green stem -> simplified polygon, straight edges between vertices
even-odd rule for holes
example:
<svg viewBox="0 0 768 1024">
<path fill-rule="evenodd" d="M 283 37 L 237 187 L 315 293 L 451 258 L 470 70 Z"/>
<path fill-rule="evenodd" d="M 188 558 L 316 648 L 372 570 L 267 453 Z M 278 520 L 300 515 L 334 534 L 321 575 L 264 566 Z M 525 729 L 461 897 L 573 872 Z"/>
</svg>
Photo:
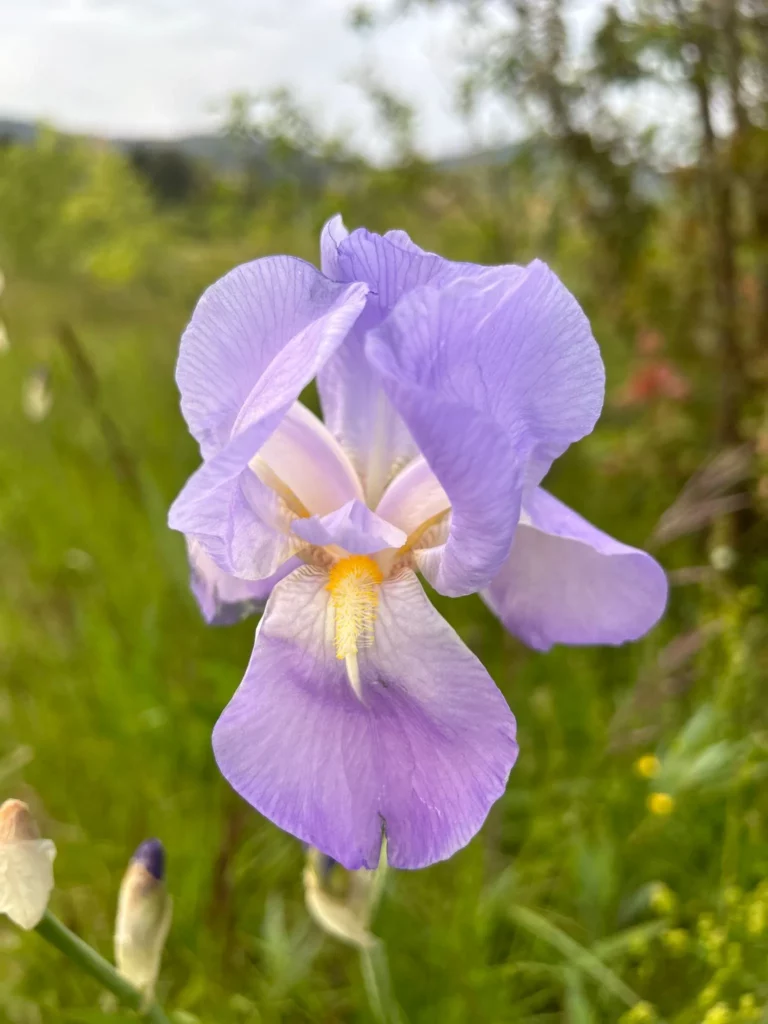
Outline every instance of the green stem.
<svg viewBox="0 0 768 1024">
<path fill-rule="evenodd" d="M 144 995 L 117 972 L 113 966 L 86 943 L 66 927 L 47 910 L 35 930 L 41 937 L 55 947 L 108 990 L 113 993 L 121 1004 L 143 1014 L 153 1024 L 170 1024 L 169 1019 L 160 1007 L 154 1002 L 146 1007 Z"/>
</svg>

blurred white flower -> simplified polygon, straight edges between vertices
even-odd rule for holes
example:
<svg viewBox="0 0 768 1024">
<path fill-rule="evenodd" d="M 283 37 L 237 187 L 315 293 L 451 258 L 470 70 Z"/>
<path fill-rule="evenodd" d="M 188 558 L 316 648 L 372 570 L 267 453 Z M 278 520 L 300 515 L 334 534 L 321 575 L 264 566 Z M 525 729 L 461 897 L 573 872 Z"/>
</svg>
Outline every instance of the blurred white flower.
<svg viewBox="0 0 768 1024">
<path fill-rule="evenodd" d="M 0 318 L 0 356 L 10 350 L 10 341 L 6 327 L 3 321 Z"/>
<path fill-rule="evenodd" d="M 74 572 L 81 573 L 86 573 L 93 568 L 93 558 L 87 551 L 77 548 L 70 548 L 65 551 L 64 556 L 64 563 L 68 569 Z"/>
<path fill-rule="evenodd" d="M 6 914 L 14 923 L 26 930 L 34 929 L 44 915 L 54 883 L 52 863 L 57 852 L 52 840 L 40 838 L 39 829 L 26 804 L 18 800 L 7 800 L 0 808 L 0 913 Z"/>
<path fill-rule="evenodd" d="M 172 915 L 172 902 L 167 893 L 164 880 L 165 870 L 165 854 L 161 841 L 151 838 L 140 845 L 133 856 L 123 877 L 119 894 L 114 938 L 115 962 L 120 973 L 144 994 L 146 1001 L 152 998 Z"/>
<path fill-rule="evenodd" d="M 40 422 L 49 414 L 54 399 L 49 384 L 49 375 L 46 368 L 42 367 L 31 372 L 24 383 L 22 395 L 22 405 L 24 413 L 31 422 Z"/>
<path fill-rule="evenodd" d="M 737 560 L 737 555 L 735 550 L 731 547 L 725 544 L 721 544 L 714 547 L 710 552 L 710 563 L 715 570 L 719 572 L 727 572 L 733 568 Z"/>
</svg>

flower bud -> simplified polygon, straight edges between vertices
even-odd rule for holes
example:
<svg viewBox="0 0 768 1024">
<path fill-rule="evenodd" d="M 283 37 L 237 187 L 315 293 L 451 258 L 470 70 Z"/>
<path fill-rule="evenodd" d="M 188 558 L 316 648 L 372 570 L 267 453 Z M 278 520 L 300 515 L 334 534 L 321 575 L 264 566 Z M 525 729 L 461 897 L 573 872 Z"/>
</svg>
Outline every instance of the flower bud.
<svg viewBox="0 0 768 1024">
<path fill-rule="evenodd" d="M 333 862 L 314 848 L 309 848 L 303 877 L 306 907 L 311 917 L 322 930 L 348 944 L 363 950 L 372 948 L 379 940 L 368 930 L 376 892 L 376 872 L 363 870 L 347 873 L 346 892 L 343 896 L 330 889 Z"/>
<path fill-rule="evenodd" d="M 140 844 L 130 862 L 123 878 L 119 892 L 114 941 L 116 966 L 122 975 L 144 994 L 147 1000 L 152 998 L 164 947 L 172 916 L 172 902 L 167 893 L 164 880 L 165 870 L 165 853 L 161 841 L 151 838 Z"/>
<path fill-rule="evenodd" d="M 24 383 L 22 393 L 22 406 L 25 416 L 32 422 L 37 423 L 45 419 L 51 410 L 53 399 L 48 370 L 44 367 L 38 367 L 29 374 Z"/>
<path fill-rule="evenodd" d="M 26 804 L 18 800 L 8 800 L 0 806 L 0 913 L 6 914 L 12 921 L 25 930 L 30 930 L 37 926 L 45 912 L 54 883 L 52 864 L 56 854 L 55 846 L 51 840 L 41 838 L 38 827 Z"/>
</svg>

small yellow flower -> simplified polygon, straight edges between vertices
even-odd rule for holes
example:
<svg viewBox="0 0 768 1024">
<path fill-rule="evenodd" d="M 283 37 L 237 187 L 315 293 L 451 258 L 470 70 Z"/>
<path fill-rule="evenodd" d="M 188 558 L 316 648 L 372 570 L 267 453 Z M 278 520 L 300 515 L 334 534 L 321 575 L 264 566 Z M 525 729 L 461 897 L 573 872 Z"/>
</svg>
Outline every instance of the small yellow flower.
<svg viewBox="0 0 768 1024">
<path fill-rule="evenodd" d="M 765 929 L 766 923 L 766 904 L 762 899 L 758 899 L 750 904 L 747 913 L 747 929 L 751 936 L 760 936 Z"/>
<path fill-rule="evenodd" d="M 675 799 L 669 794 L 661 792 L 654 792 L 649 795 L 646 802 L 646 806 L 652 814 L 663 817 L 668 816 L 673 812 L 675 805 Z"/>
<path fill-rule="evenodd" d="M 740 1020 L 746 1022 L 758 1021 L 761 1015 L 756 1003 L 753 993 L 745 993 L 740 997 L 738 1011 Z"/>
<path fill-rule="evenodd" d="M 650 905 L 654 912 L 662 916 L 671 915 L 675 909 L 676 901 L 675 896 L 671 889 L 664 882 L 656 882 L 651 885 L 649 900 Z"/>
<path fill-rule="evenodd" d="M 699 934 L 703 937 L 710 933 L 714 928 L 714 916 L 710 913 L 702 913 L 697 920 L 697 927 Z"/>
<path fill-rule="evenodd" d="M 657 777 L 661 769 L 661 763 L 655 755 L 651 754 L 647 754 L 640 757 L 635 763 L 634 768 L 636 772 L 641 778 L 650 779 Z"/>
<path fill-rule="evenodd" d="M 728 1024 L 732 1020 L 732 1016 L 729 1006 L 724 1002 L 718 1002 L 709 1009 L 703 1020 L 703 1024 Z"/>
<path fill-rule="evenodd" d="M 663 934 L 662 939 L 664 946 L 674 955 L 683 955 L 687 950 L 689 946 L 690 937 L 688 932 L 684 928 L 669 929 Z"/>
<path fill-rule="evenodd" d="M 730 885 L 725 890 L 723 894 L 725 903 L 729 906 L 735 906 L 740 902 L 743 896 L 743 892 L 738 886 Z"/>
<path fill-rule="evenodd" d="M 652 1024 L 657 1018 L 654 1008 L 651 1004 L 645 1001 L 642 1001 L 637 1003 L 620 1018 L 620 1024 Z"/>
<path fill-rule="evenodd" d="M 697 1000 L 700 1007 L 705 1008 L 710 1006 L 714 1003 L 719 994 L 719 986 L 713 983 L 711 983 L 699 992 L 698 1000 Z"/>
<path fill-rule="evenodd" d="M 708 951 L 713 952 L 719 951 L 723 946 L 726 940 L 726 935 L 723 929 L 719 928 L 713 928 L 707 930 L 706 934 L 702 936 L 702 940 L 705 947 Z"/>
</svg>

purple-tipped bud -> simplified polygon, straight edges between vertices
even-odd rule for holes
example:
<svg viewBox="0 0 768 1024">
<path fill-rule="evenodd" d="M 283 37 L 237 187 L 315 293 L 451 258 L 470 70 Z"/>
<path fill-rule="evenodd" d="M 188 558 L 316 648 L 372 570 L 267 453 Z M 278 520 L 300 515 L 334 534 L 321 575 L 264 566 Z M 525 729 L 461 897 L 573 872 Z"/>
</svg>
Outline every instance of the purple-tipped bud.
<svg viewBox="0 0 768 1024">
<path fill-rule="evenodd" d="M 164 884 L 165 868 L 165 852 L 160 840 L 152 838 L 141 843 L 130 860 L 120 888 L 115 929 L 115 961 L 119 971 L 149 999 L 152 994 L 159 969 L 164 945 L 170 925 L 172 906 Z"/>
<path fill-rule="evenodd" d="M 162 843 L 159 839 L 153 838 L 143 841 L 136 850 L 132 858 L 132 863 L 140 864 L 158 881 L 162 881 L 165 876 L 165 851 Z"/>
</svg>

